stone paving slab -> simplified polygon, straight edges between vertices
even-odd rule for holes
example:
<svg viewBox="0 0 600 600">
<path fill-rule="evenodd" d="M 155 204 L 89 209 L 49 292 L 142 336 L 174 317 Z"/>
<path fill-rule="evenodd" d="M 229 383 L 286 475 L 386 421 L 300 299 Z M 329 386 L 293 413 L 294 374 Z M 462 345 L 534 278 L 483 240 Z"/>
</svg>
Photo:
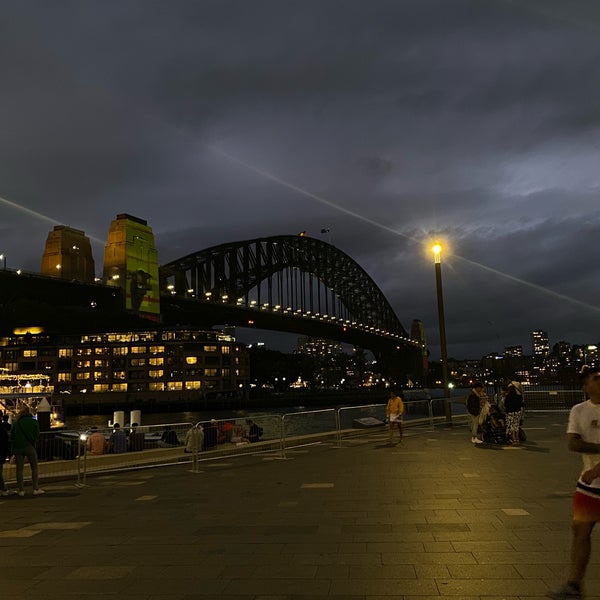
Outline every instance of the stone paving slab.
<svg viewBox="0 0 600 600">
<path fill-rule="evenodd" d="M 3 596 L 40 600 L 123 597 L 129 600 L 283 600 L 427 600 L 447 598 L 466 600 L 539 600 L 563 579 L 568 563 L 570 536 L 570 500 L 581 458 L 565 450 L 566 414 L 528 414 L 529 441 L 517 450 L 471 445 L 466 427 L 407 429 L 404 444 L 388 448 L 385 433 L 365 431 L 361 440 L 313 445 L 299 451 L 287 451 L 285 460 L 267 460 L 262 456 L 244 456 L 202 465 L 201 473 L 191 473 L 189 465 L 177 464 L 167 467 L 90 477 L 83 488 L 67 482 L 48 481 L 45 496 L 0 499 L 0 586 Z M 587 582 L 587 599 L 600 600 L 600 547 L 596 541 Z"/>
</svg>

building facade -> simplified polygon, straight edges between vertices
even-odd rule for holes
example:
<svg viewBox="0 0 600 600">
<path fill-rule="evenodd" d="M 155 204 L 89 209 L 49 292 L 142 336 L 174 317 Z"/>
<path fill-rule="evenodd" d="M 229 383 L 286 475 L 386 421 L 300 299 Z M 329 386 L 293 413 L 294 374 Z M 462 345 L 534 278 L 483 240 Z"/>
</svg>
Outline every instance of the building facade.
<svg viewBox="0 0 600 600">
<path fill-rule="evenodd" d="M 148 329 L 150 330 L 63 336 L 48 336 L 43 333 L 19 335 L 4 338 L 0 343 L 0 367 L 22 375 L 39 372 L 49 374 L 55 396 L 61 397 L 63 405 L 76 405 L 85 410 L 87 405 L 94 408 L 133 405 L 157 407 L 165 403 L 176 409 L 179 402 L 183 407 L 190 404 L 201 404 L 218 397 L 241 397 L 249 384 L 249 359 L 246 347 L 229 336 L 217 331 L 201 331 L 185 329 Z"/>
</svg>

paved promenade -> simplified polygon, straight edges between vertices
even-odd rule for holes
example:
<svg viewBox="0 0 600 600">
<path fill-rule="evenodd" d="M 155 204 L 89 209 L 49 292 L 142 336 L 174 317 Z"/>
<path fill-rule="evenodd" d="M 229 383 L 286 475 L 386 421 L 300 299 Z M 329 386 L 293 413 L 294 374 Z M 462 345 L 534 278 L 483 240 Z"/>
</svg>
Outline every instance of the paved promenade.
<svg viewBox="0 0 600 600">
<path fill-rule="evenodd" d="M 530 440 L 520 448 L 473 447 L 466 427 L 408 429 L 403 446 L 387 447 L 385 432 L 366 432 L 362 438 L 345 441 L 340 448 L 333 441 L 288 451 L 286 460 L 268 454 L 200 463 L 201 473 L 190 473 L 190 464 L 89 477 L 85 488 L 77 488 L 71 482 L 48 482 L 45 496 L 0 499 L 0 587 L 2 598 L 50 600 L 78 597 L 91 600 L 115 596 L 136 600 L 321 600 L 333 598 L 339 600 L 540 599 L 564 577 L 568 562 L 570 499 L 581 458 L 566 451 L 564 440 L 566 413 L 547 415 L 528 415 L 525 427 Z M 588 598 L 600 599 L 600 542 L 597 538 L 588 577 Z"/>
</svg>

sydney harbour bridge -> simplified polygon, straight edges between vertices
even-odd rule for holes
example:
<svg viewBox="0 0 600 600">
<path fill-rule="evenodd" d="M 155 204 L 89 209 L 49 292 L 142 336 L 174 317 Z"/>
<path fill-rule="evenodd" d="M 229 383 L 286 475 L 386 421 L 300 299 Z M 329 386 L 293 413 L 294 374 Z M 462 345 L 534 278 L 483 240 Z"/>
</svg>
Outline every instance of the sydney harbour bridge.
<svg viewBox="0 0 600 600">
<path fill-rule="evenodd" d="M 406 373 L 418 373 L 422 367 L 423 346 L 411 338 L 376 283 L 350 256 L 324 241 L 300 235 L 283 235 L 227 243 L 202 250 L 159 266 L 160 322 L 165 327 L 173 326 L 209 328 L 219 325 L 260 328 L 331 339 L 371 350 L 380 361 L 391 363 Z M 148 326 L 146 320 L 126 310 L 122 289 L 112 285 L 94 284 L 5 270 L 0 272 L 0 325 L 5 336 L 14 327 L 40 324 L 51 330 L 76 331 Z"/>
</svg>

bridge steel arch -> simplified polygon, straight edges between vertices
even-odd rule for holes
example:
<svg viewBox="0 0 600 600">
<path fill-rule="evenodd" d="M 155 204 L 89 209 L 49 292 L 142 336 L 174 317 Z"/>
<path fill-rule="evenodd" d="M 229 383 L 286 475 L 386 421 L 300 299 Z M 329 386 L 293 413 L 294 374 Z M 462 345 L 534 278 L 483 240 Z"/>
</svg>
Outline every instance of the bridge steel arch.
<svg viewBox="0 0 600 600">
<path fill-rule="evenodd" d="M 307 236 L 287 235 L 260 238 L 223 244 L 199 251 L 164 265 L 160 269 L 162 290 L 174 296 L 248 308 L 274 310 L 293 316 L 316 318 L 368 330 L 376 334 L 409 340 L 409 336 L 384 295 L 370 276 L 351 257 L 328 243 Z"/>
</svg>

